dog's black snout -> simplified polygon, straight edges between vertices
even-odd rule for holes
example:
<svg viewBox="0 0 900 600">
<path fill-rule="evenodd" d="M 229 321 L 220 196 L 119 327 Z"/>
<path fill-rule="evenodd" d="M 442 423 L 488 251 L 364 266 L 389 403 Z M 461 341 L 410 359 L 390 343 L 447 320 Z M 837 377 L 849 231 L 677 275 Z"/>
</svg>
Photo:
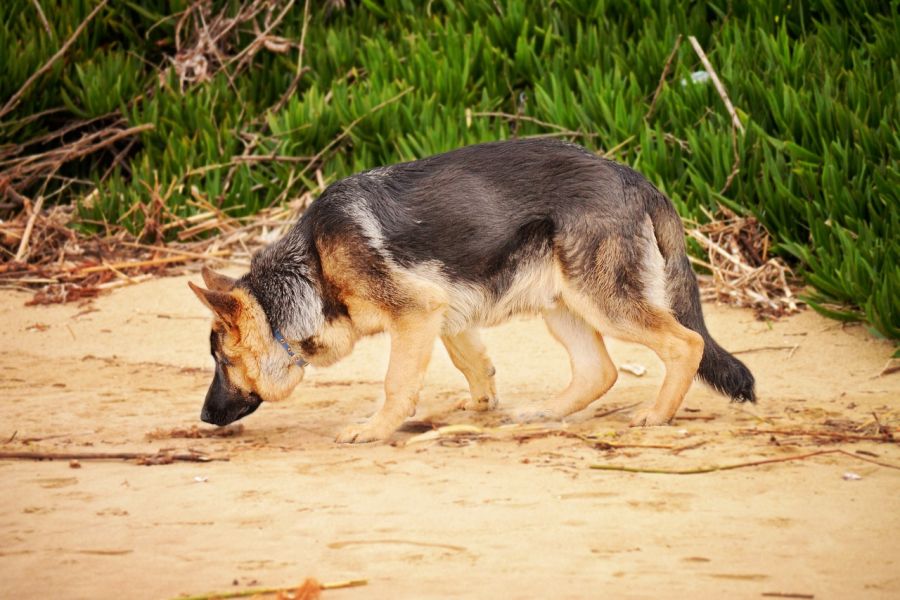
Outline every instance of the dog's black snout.
<svg viewBox="0 0 900 600">
<path fill-rule="evenodd" d="M 205 406 L 204 407 L 201 412 L 200 418 L 204 422 L 219 426 L 223 426 L 232 422 L 236 419 L 224 411 L 214 411 Z"/>
<path fill-rule="evenodd" d="M 249 415 L 256 411 L 262 403 L 262 399 L 255 392 L 250 392 L 248 400 L 246 406 L 242 412 L 239 418 Z"/>
<path fill-rule="evenodd" d="M 262 399 L 253 391 L 246 395 L 228 384 L 217 368 L 217 372 L 207 394 L 200 416 L 201 421 L 219 426 L 227 425 L 252 413 L 261 405 Z"/>
<path fill-rule="evenodd" d="M 214 419 L 208 408 L 204 406 L 201 412 L 200 418 L 204 422 L 212 424 L 216 424 Z"/>
</svg>

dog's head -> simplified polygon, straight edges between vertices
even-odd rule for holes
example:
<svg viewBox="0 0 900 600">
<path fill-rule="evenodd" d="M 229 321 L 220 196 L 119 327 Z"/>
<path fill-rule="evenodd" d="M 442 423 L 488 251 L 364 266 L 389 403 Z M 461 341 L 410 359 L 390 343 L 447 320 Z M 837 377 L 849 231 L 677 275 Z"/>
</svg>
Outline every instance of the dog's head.
<svg viewBox="0 0 900 600">
<path fill-rule="evenodd" d="M 263 401 L 276 401 L 286 398 L 303 378 L 304 370 L 293 362 L 288 354 L 275 339 L 263 309 L 248 291 L 235 285 L 235 280 L 203 268 L 203 278 L 209 290 L 189 283 L 190 287 L 198 297 L 214 314 L 210 341 L 211 353 L 215 361 L 215 375 L 206 396 L 201 415 L 203 421 L 221 426 L 235 421 L 255 411 Z"/>
</svg>

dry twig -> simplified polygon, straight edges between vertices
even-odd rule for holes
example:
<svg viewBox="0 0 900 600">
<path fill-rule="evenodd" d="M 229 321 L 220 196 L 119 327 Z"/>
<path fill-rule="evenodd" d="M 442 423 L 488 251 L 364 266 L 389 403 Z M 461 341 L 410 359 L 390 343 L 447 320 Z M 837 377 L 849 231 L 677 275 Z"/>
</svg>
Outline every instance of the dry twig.
<svg viewBox="0 0 900 600">
<path fill-rule="evenodd" d="M 725 465 L 719 465 L 686 469 L 667 469 L 631 467 L 624 465 L 598 464 L 590 465 L 591 469 L 610 471 L 618 471 L 634 473 L 661 474 L 681 475 L 700 474 L 778 463 L 802 460 L 816 456 L 831 454 L 841 454 L 856 459 L 886 467 L 900 470 L 900 466 L 879 462 L 864 458 L 840 449 L 833 449 L 829 450 L 823 450 L 805 454 Z"/>
<path fill-rule="evenodd" d="M 777 350 L 795 350 L 799 344 L 793 345 L 771 345 L 735 350 L 730 353 L 734 355 L 746 354 L 764 351 Z"/>
<path fill-rule="evenodd" d="M 21 87 L 7 102 L 0 110 L 0 119 L 16 107 L 28 90 L 38 78 L 52 68 L 53 64 L 63 56 L 84 30 L 88 24 L 106 5 L 109 0 L 102 0 L 81 23 L 63 45 L 45 64 L 29 77 Z"/>
<path fill-rule="evenodd" d="M 313 585 L 318 586 L 318 590 L 340 589 L 364 586 L 368 584 L 368 581 L 364 579 L 359 579 L 330 583 L 320 583 L 311 578 L 304 581 L 300 586 L 288 587 L 260 588 L 250 589 L 246 590 L 212 593 L 189 596 L 181 596 L 172 600 L 213 600 L 248 597 L 251 596 L 279 594 L 283 592 L 292 592 L 299 589 Z"/>
<path fill-rule="evenodd" d="M 889 430 L 884 429 L 880 435 L 866 435 L 836 431 L 814 431 L 798 429 L 749 429 L 738 432 L 745 435 L 780 435 L 800 437 L 827 438 L 838 442 L 855 441 L 872 441 L 886 443 L 900 443 Z"/>
<path fill-rule="evenodd" d="M 53 32 L 48 21 L 44 12 L 40 4 L 39 0 L 32 0 L 32 4 L 33 4 L 41 22 L 48 36 L 53 40 Z"/>
<path fill-rule="evenodd" d="M 656 103 L 664 85 L 665 81 L 677 52 L 680 47 L 683 38 L 682 34 L 679 34 L 667 59 L 659 79 L 659 82 L 655 90 L 647 113 L 645 116 L 645 121 L 649 121 L 655 111 Z"/>
<path fill-rule="evenodd" d="M 310 21 L 309 10 L 309 0 L 305 0 L 303 22 L 298 50 L 298 56 L 296 72 L 294 77 L 287 89 L 279 100 L 269 111 L 274 112 L 278 111 L 288 100 L 296 88 L 306 70 L 303 66 L 303 59 L 305 51 L 305 43 L 308 26 Z"/>
<path fill-rule="evenodd" d="M 19 451 L 1 451 L 0 460 L 76 460 L 136 460 L 138 464 L 147 465 L 167 464 L 178 461 L 187 462 L 229 461 L 229 457 L 214 457 L 194 452 L 184 453 L 174 453 L 161 451 L 156 453 L 126 452 L 41 452 Z"/>
<path fill-rule="evenodd" d="M 14 260 L 17 261 L 21 261 L 25 256 L 28 249 L 28 243 L 36 220 L 40 212 L 45 197 L 42 194 L 38 199 L 34 206 L 30 211 L 30 215 L 27 222 L 17 251 Z"/>
<path fill-rule="evenodd" d="M 745 130 L 723 85 L 711 63 L 697 40 L 695 36 L 688 36 L 689 41 L 709 74 L 711 79 L 725 106 L 731 117 L 733 125 L 743 134 Z"/>
</svg>

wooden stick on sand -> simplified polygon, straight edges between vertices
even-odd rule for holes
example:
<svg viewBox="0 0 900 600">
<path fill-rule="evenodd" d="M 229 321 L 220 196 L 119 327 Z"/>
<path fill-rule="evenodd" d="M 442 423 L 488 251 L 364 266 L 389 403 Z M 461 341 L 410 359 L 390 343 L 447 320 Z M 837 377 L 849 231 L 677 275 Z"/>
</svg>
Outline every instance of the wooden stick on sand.
<svg viewBox="0 0 900 600">
<path fill-rule="evenodd" d="M 318 586 L 318 590 L 340 589 L 347 588 L 364 586 L 368 584 L 368 581 L 364 579 L 359 579 L 330 583 L 320 583 L 313 579 L 307 579 L 299 587 L 259 588 L 236 591 L 204 594 L 185 597 L 179 597 L 172 600 L 206 600 L 238 598 L 260 595 L 267 595 L 276 594 L 280 592 L 291 592 L 299 589 L 304 590 L 311 587 L 315 590 L 314 586 Z M 308 597 L 316 598 L 319 596 L 308 594 L 303 598 Z"/>
</svg>

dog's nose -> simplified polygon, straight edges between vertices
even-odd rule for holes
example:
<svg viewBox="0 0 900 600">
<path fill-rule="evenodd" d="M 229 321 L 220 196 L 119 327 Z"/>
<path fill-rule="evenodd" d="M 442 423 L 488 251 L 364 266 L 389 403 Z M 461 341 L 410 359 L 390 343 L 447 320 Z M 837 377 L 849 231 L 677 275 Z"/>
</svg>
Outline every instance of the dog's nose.
<svg viewBox="0 0 900 600">
<path fill-rule="evenodd" d="M 234 420 L 223 412 L 213 412 L 208 407 L 204 407 L 200 416 L 202 421 L 211 424 L 219 426 L 223 426 L 228 424 Z"/>
<path fill-rule="evenodd" d="M 243 414 L 227 410 L 221 410 L 214 407 L 204 406 L 201 412 L 200 418 L 204 422 L 218 426 L 225 426 L 240 418 Z"/>
</svg>

